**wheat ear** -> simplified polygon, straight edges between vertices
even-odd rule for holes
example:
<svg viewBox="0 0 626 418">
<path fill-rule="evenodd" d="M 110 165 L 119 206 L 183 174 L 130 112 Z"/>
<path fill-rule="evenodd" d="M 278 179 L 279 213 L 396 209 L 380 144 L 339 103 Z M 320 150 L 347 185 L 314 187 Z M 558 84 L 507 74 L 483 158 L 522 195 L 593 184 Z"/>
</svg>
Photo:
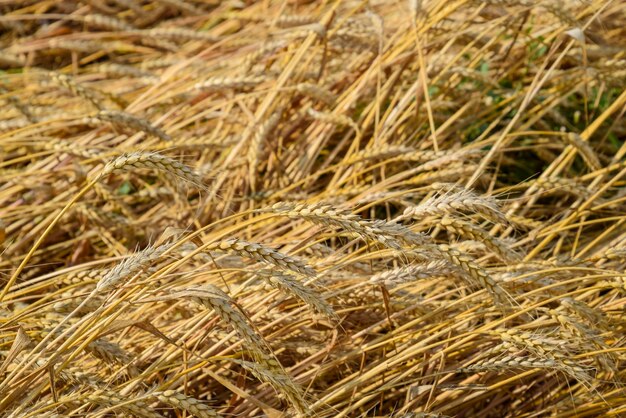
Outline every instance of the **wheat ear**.
<svg viewBox="0 0 626 418">
<path fill-rule="evenodd" d="M 131 400 L 131 402 L 120 395 L 111 391 L 101 389 L 87 395 L 86 400 L 91 403 L 116 409 L 120 409 L 129 413 L 136 417 L 153 418 L 162 418 L 162 416 L 152 409 L 143 403 L 137 400 Z"/>
<path fill-rule="evenodd" d="M 521 259 L 520 255 L 509 249 L 507 245 L 506 245 L 498 239 L 492 236 L 485 230 L 468 222 L 453 218 L 449 216 L 445 216 L 437 223 L 446 230 L 457 234 L 465 238 L 481 242 L 488 248 L 501 257 L 504 261 L 520 261 Z"/>
<path fill-rule="evenodd" d="M 511 304 L 511 298 L 501 286 L 481 267 L 468 255 L 464 254 L 459 251 L 454 249 L 447 245 L 441 244 L 433 249 L 450 263 L 458 267 L 462 271 L 472 284 L 477 285 L 487 290 L 496 303 L 502 306 L 506 306 Z"/>
<path fill-rule="evenodd" d="M 266 80 L 266 77 L 256 76 L 242 76 L 240 77 L 219 77 L 211 78 L 201 82 L 199 82 L 194 85 L 194 89 L 207 90 L 217 90 L 240 89 L 245 89 L 257 86 Z"/>
<path fill-rule="evenodd" d="M 288 375 L 277 373 L 273 370 L 267 369 L 256 363 L 234 359 L 229 360 L 240 365 L 244 368 L 249 371 L 258 379 L 269 384 L 286 397 L 301 415 L 307 415 L 309 411 L 309 408 L 300 389 L 291 379 Z"/>
<path fill-rule="evenodd" d="M 85 122 L 90 123 L 109 122 L 119 126 L 128 127 L 132 129 L 141 131 L 154 136 L 164 141 L 168 142 L 172 140 L 172 138 L 162 130 L 143 119 L 137 117 L 127 112 L 111 110 L 104 110 L 99 112 L 92 117 L 85 118 Z"/>
<path fill-rule="evenodd" d="M 213 243 L 208 245 L 205 250 L 207 251 L 218 250 L 232 252 L 244 257 L 248 257 L 255 260 L 271 264 L 294 272 L 300 274 L 312 277 L 316 275 L 316 271 L 298 258 L 283 254 L 273 249 L 257 243 L 252 243 L 234 238 L 225 240 Z"/>
<path fill-rule="evenodd" d="M 396 223 L 379 220 L 367 220 L 343 210 L 334 209 L 332 205 L 320 203 L 312 205 L 297 203 L 278 202 L 269 208 L 262 209 L 259 211 L 279 214 L 294 219 L 304 219 L 320 225 L 338 227 L 358 235 L 366 239 L 378 242 L 389 248 L 401 249 L 403 244 L 410 245 L 421 245 L 429 240 L 426 236 L 412 232 L 407 228 Z"/>
<path fill-rule="evenodd" d="M 176 160 L 154 152 L 134 152 L 121 155 L 112 161 L 107 163 L 100 174 L 100 178 L 117 171 L 124 171 L 133 168 L 148 168 L 171 174 L 201 189 L 205 188 L 202 181 L 201 176 L 192 169 L 184 164 Z"/>
<path fill-rule="evenodd" d="M 172 390 L 168 390 L 160 392 L 153 392 L 150 396 L 155 398 L 164 403 L 183 410 L 198 418 L 217 418 L 222 417 L 216 411 L 194 398 Z"/>
<path fill-rule="evenodd" d="M 431 262 L 405 266 L 380 272 L 370 277 L 369 282 L 373 284 L 381 284 L 389 287 L 393 287 L 402 284 L 420 280 L 423 280 L 438 276 L 447 275 L 451 273 L 451 269 L 449 268 L 447 263 L 440 261 L 431 261 Z"/>
<path fill-rule="evenodd" d="M 319 293 L 302 283 L 293 276 L 279 272 L 267 270 L 259 271 L 259 275 L 265 279 L 269 284 L 275 288 L 299 299 L 315 311 L 325 316 L 335 322 L 339 321 L 336 313 L 333 309 L 324 299 Z"/>
<path fill-rule="evenodd" d="M 170 248 L 173 244 L 165 244 L 157 247 L 149 247 L 139 252 L 134 254 L 118 264 L 101 277 L 96 285 L 95 292 L 99 293 L 108 291 L 115 287 L 125 278 L 132 277 L 146 270 L 152 263 L 160 258 L 162 254 Z"/>
<path fill-rule="evenodd" d="M 237 308 L 233 300 L 225 293 L 218 288 L 212 285 L 205 285 L 203 286 L 191 287 L 184 289 L 172 291 L 169 295 L 157 298 L 154 300 L 166 300 L 179 299 L 183 298 L 203 307 L 214 310 L 220 318 L 234 329 L 241 338 L 247 342 L 254 357 L 260 362 L 265 364 L 273 370 L 282 370 L 280 364 L 275 358 L 269 347 L 260 335 L 256 333 L 241 310 Z"/>
<path fill-rule="evenodd" d="M 479 196 L 469 190 L 461 189 L 461 190 L 439 196 L 433 197 L 420 205 L 408 207 L 403 213 L 402 218 L 407 218 L 420 219 L 426 216 L 440 216 L 448 214 L 479 214 L 486 219 L 501 224 L 507 224 L 509 219 L 502 213 L 494 199 L 486 197 Z"/>
</svg>

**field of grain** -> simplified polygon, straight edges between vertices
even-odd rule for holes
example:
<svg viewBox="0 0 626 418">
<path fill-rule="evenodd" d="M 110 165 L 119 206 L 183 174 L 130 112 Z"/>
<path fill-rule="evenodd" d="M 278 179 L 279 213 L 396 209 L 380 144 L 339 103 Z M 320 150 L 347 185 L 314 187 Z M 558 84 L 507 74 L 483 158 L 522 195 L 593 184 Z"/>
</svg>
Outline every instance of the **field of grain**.
<svg viewBox="0 0 626 418">
<path fill-rule="evenodd" d="M 626 2 L 605 0 L 413 0 L 263 0 L 0 0 L 0 417 L 462 417 L 626 417 Z"/>
</svg>

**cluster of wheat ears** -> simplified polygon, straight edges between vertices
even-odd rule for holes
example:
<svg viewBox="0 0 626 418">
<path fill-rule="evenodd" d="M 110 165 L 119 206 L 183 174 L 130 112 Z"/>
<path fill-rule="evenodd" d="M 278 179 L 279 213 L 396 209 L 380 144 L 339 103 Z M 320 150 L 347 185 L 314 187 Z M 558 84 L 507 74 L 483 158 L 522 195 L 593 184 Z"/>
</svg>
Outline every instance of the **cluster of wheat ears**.
<svg viewBox="0 0 626 418">
<path fill-rule="evenodd" d="M 0 417 L 291 417 L 626 417 L 626 82 L 626 2 L 605 0 L 532 1 L 182 0 L 0 0 Z"/>
</svg>

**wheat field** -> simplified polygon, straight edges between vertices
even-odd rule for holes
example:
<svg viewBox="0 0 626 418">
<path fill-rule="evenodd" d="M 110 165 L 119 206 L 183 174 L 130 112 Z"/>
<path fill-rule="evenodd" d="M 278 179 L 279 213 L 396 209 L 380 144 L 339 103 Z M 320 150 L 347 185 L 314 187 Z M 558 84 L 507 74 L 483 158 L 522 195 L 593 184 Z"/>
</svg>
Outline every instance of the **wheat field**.
<svg viewBox="0 0 626 418">
<path fill-rule="evenodd" d="M 0 0 L 0 416 L 7 417 L 511 417 L 626 417 L 626 2 L 605 0 L 431 0 L 427 1 L 285 0 Z"/>
</svg>

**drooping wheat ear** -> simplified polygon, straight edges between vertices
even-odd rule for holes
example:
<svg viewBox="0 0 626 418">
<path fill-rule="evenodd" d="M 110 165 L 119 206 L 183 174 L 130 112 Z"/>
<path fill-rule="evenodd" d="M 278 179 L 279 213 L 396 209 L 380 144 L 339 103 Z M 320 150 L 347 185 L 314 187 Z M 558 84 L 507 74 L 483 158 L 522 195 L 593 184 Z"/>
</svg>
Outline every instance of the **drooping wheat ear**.
<svg viewBox="0 0 626 418">
<path fill-rule="evenodd" d="M 577 315 L 581 318 L 590 322 L 595 326 L 599 326 L 603 328 L 608 327 L 608 323 L 607 319 L 602 312 L 592 308 L 583 302 L 574 299 L 570 297 L 568 297 L 561 299 L 561 303 L 564 307 Z"/>
<path fill-rule="evenodd" d="M 406 413 L 397 415 L 392 415 L 393 418 L 451 418 L 450 416 L 441 414 L 440 413 L 418 412 L 408 412 L 410 413 Z"/>
<path fill-rule="evenodd" d="M 574 147 L 578 152 L 585 162 L 591 169 L 595 170 L 599 170 L 601 168 L 601 164 L 596 154 L 591 147 L 588 142 L 584 141 L 578 134 L 570 132 L 563 136 L 566 142 Z"/>
<path fill-rule="evenodd" d="M 347 116 L 334 113 L 317 111 L 311 108 L 307 108 L 307 113 L 311 118 L 327 123 L 342 126 L 348 126 L 352 128 L 356 133 L 358 137 L 360 134 L 360 130 L 356 122 Z"/>
<path fill-rule="evenodd" d="M 521 216 L 517 215 L 507 215 L 507 219 L 513 224 L 522 228 L 529 229 L 539 229 L 543 228 L 547 225 L 546 222 L 539 221 Z"/>
<path fill-rule="evenodd" d="M 474 153 L 462 152 L 452 152 L 435 159 L 427 161 L 419 166 L 419 169 L 423 172 L 429 172 L 435 170 L 441 169 L 443 167 L 450 166 L 456 163 L 462 163 L 468 161 L 472 161 L 468 157 Z"/>
<path fill-rule="evenodd" d="M 192 30 L 190 29 L 175 27 L 158 27 L 154 28 L 139 30 L 133 30 L 133 33 L 143 36 L 158 39 L 162 38 L 185 41 L 186 40 L 199 40 L 211 42 L 217 42 L 220 38 L 205 32 Z"/>
<path fill-rule="evenodd" d="M 489 197 L 479 196 L 469 190 L 462 189 L 429 198 L 427 201 L 416 206 L 408 207 L 404 212 L 401 218 L 407 218 L 420 219 L 426 216 L 441 216 L 449 214 L 479 214 L 486 219 L 498 223 L 506 225 L 508 221 L 506 217 L 499 207 L 495 199 Z"/>
<path fill-rule="evenodd" d="M 372 148 L 366 148 L 350 155 L 341 163 L 347 165 L 367 160 L 377 160 L 395 157 L 404 153 L 412 151 L 412 148 L 392 144 L 392 145 L 377 146 Z"/>
<path fill-rule="evenodd" d="M 452 248 L 446 244 L 442 244 L 432 248 L 446 260 L 460 269 L 469 280 L 470 284 L 486 289 L 495 302 L 502 306 L 511 305 L 511 298 L 507 293 L 483 268 L 476 264 L 472 257 Z"/>
<path fill-rule="evenodd" d="M 182 0 L 159 0 L 159 2 L 168 5 L 189 15 L 201 15 L 205 13 L 205 12 Z"/>
<path fill-rule="evenodd" d="M 149 168 L 158 170 L 162 172 L 171 174 L 201 189 L 205 188 L 202 181 L 201 176 L 189 167 L 178 161 L 163 155 L 153 152 L 134 152 L 123 154 L 112 161 L 106 164 L 99 177 L 103 177 L 117 171 L 124 171 L 133 168 Z"/>
<path fill-rule="evenodd" d="M 327 31 L 326 26 L 320 23 L 311 23 L 313 24 L 304 25 L 296 27 L 283 29 L 275 32 L 275 35 L 279 36 L 285 39 L 294 40 L 308 37 L 310 33 L 314 33 L 318 38 L 322 39 L 326 38 Z"/>
<path fill-rule="evenodd" d="M 410 185 L 421 185 L 430 184 L 437 182 L 453 181 L 463 177 L 474 173 L 477 167 L 475 164 L 466 164 L 458 163 L 448 168 L 422 173 L 408 180 L 406 183 Z"/>
<path fill-rule="evenodd" d="M 12 119 L 8 120 L 0 121 L 0 132 L 8 131 L 23 128 L 30 125 L 32 123 L 28 121 L 28 120 L 24 118 L 25 119 Z"/>
<path fill-rule="evenodd" d="M 455 233 L 465 238 L 481 242 L 488 248 L 501 257 L 504 261 L 515 261 L 517 262 L 521 260 L 521 256 L 512 250 L 504 243 L 498 239 L 490 235 L 489 232 L 468 222 L 448 216 L 444 216 L 439 222 L 438 225 L 450 232 Z"/>
<path fill-rule="evenodd" d="M 309 408 L 300 388 L 295 384 L 289 376 L 285 374 L 277 373 L 273 370 L 266 369 L 261 365 L 256 363 L 235 359 L 229 360 L 241 366 L 252 373 L 255 377 L 261 381 L 269 383 L 276 390 L 285 396 L 299 413 L 306 416 L 309 412 Z"/>
<path fill-rule="evenodd" d="M 41 145 L 43 149 L 59 152 L 65 153 L 89 159 L 95 159 L 100 158 L 101 152 L 97 150 L 93 149 L 84 148 L 76 144 L 69 141 L 55 139 L 44 142 Z"/>
<path fill-rule="evenodd" d="M 136 29 L 133 26 L 125 22 L 115 18 L 109 16 L 98 14 L 88 14 L 83 17 L 83 21 L 88 24 L 94 26 L 104 29 L 114 31 L 132 31 Z"/>
<path fill-rule="evenodd" d="M 161 129 L 153 125 L 148 121 L 137 117 L 127 112 L 111 110 L 103 110 L 92 116 L 84 119 L 86 123 L 98 124 L 104 122 L 109 122 L 119 126 L 125 127 L 141 131 L 154 136 L 166 142 L 168 142 L 172 140 L 171 136 L 167 134 Z"/>
<path fill-rule="evenodd" d="M 49 79 L 54 83 L 69 90 L 73 94 L 90 102 L 97 108 L 102 111 L 105 108 L 98 94 L 93 90 L 87 88 L 78 83 L 70 76 L 56 72 L 47 73 Z"/>
<path fill-rule="evenodd" d="M 61 279 L 61 283 L 67 285 L 79 284 L 84 283 L 96 283 L 107 271 L 103 269 L 95 269 L 93 270 L 83 270 L 69 273 Z"/>
<path fill-rule="evenodd" d="M 579 364 L 570 359 L 570 354 L 565 350 L 566 346 L 563 341 L 538 337 L 526 332 L 522 332 L 514 329 L 496 330 L 493 332 L 500 337 L 506 343 L 511 344 L 520 349 L 525 350 L 530 353 L 539 358 L 544 358 L 553 362 L 559 369 L 580 381 L 585 382 L 590 380 L 587 369 Z"/>
<path fill-rule="evenodd" d="M 247 74 L 257 61 L 266 55 L 275 52 L 289 44 L 284 40 L 274 40 L 276 41 L 271 41 L 264 44 L 259 48 L 248 54 L 244 56 L 242 65 L 242 69 L 246 71 L 243 72 Z"/>
<path fill-rule="evenodd" d="M 569 312 L 563 310 L 547 309 L 546 311 L 563 329 L 568 331 L 569 333 L 568 337 L 572 335 L 576 336 L 583 337 L 581 340 L 577 341 L 577 344 L 581 344 L 581 347 L 588 346 L 590 345 L 588 343 L 596 339 L 595 333 L 578 319 Z M 562 336 L 562 333 L 558 334 Z"/>
<path fill-rule="evenodd" d="M 119 199 L 115 199 L 108 201 L 116 210 L 120 210 L 123 214 L 123 215 L 118 214 L 109 210 L 104 210 L 85 203 L 76 205 L 73 210 L 91 220 L 103 226 L 107 226 L 115 225 L 121 227 L 130 227 L 133 225 L 128 221 L 134 217 L 134 216 L 130 208 L 124 202 Z M 96 187 L 96 193 L 100 194 L 101 190 L 106 188 L 102 188 Z"/>
<path fill-rule="evenodd" d="M 623 292 L 626 292 L 626 276 L 622 277 L 618 277 L 614 278 L 611 280 L 605 280 L 598 282 L 598 286 L 607 288 L 612 289 L 617 289 Z"/>
<path fill-rule="evenodd" d="M 132 357 L 129 353 L 117 344 L 110 342 L 104 338 L 100 338 L 93 341 L 86 346 L 86 351 L 93 355 L 95 357 L 108 363 L 115 364 L 126 365 L 130 363 Z"/>
<path fill-rule="evenodd" d="M 24 116 L 25 116 L 28 121 L 32 123 L 36 123 L 37 119 L 32 113 L 27 105 L 23 103 L 16 97 L 12 95 L 10 95 L 5 99 L 14 107 Z M 0 88 L 0 92 L 5 93 L 6 89 Z"/>
<path fill-rule="evenodd" d="M 432 261 L 430 262 L 406 266 L 380 272 L 372 276 L 369 280 L 370 283 L 375 284 L 381 284 L 390 287 L 394 287 L 406 283 L 415 281 L 428 279 L 433 277 L 452 274 L 452 272 L 447 263 L 440 261 Z"/>
<path fill-rule="evenodd" d="M 451 152 L 449 151 L 418 150 L 413 149 L 412 151 L 397 156 L 395 160 L 402 161 L 413 161 L 419 163 L 425 163 L 429 161 L 434 161 L 451 154 Z M 454 185 L 457 191 L 463 190 L 463 188 L 458 186 Z M 441 191 L 439 190 L 441 189 L 433 187 L 433 190 Z M 443 184 L 452 184 L 450 183 L 440 183 Z"/>
<path fill-rule="evenodd" d="M 11 67 L 26 67 L 26 61 L 21 57 L 8 53 L 4 50 L 0 50 L 0 64 L 2 64 Z"/>
<path fill-rule="evenodd" d="M 95 291 L 98 293 L 107 292 L 119 284 L 123 280 L 136 275 L 147 270 L 151 264 L 160 258 L 162 254 L 170 248 L 173 244 L 164 244 L 156 247 L 151 246 L 127 258 L 108 271 L 97 283 Z"/>
<path fill-rule="evenodd" d="M 224 76 L 226 77 L 214 77 L 195 84 L 193 89 L 206 90 L 224 90 L 233 89 L 238 90 L 252 88 L 266 81 L 266 78 L 262 76 L 250 76 L 230 77 Z"/>
<path fill-rule="evenodd" d="M 387 247 L 395 249 L 401 249 L 403 243 L 409 245 L 421 245 L 429 240 L 425 236 L 413 232 L 401 225 L 391 222 L 379 220 L 366 220 L 345 210 L 334 209 L 331 205 L 320 203 L 311 205 L 300 203 L 279 202 L 268 208 L 263 209 L 259 211 L 279 214 L 294 219 L 304 219 L 320 225 L 338 227 L 372 241 L 378 242 Z"/>
<path fill-rule="evenodd" d="M 293 272 L 312 277 L 317 275 L 316 271 L 298 258 L 283 254 L 273 249 L 257 243 L 252 243 L 234 238 L 225 240 L 213 243 L 206 248 L 206 251 L 218 250 L 232 252 L 244 257 L 248 257 L 258 261 L 268 263 Z"/>
<path fill-rule="evenodd" d="M 140 3 L 136 3 L 135 1 L 131 0 L 114 0 L 114 3 L 120 6 L 122 6 L 133 11 L 137 16 L 145 17 L 146 16 L 146 12 L 147 11 L 142 8 Z"/>
<path fill-rule="evenodd" d="M 626 248 L 617 248 L 611 247 L 597 254 L 590 258 L 592 260 L 598 264 L 601 264 L 610 261 L 617 261 L 621 260 L 626 259 Z"/>
<path fill-rule="evenodd" d="M 532 335 L 530 332 L 520 332 L 519 330 L 511 329 L 498 329 L 493 331 L 493 334 L 501 338 L 504 343 L 512 344 L 520 349 L 528 351 L 539 357 L 551 354 L 554 349 L 555 344 L 547 339 L 541 339 Z"/>
<path fill-rule="evenodd" d="M 98 376 L 75 367 L 60 369 L 58 376 L 61 380 L 70 384 L 92 388 L 103 387 L 103 380 Z M 34 363 L 39 367 L 49 367 L 48 359 L 44 358 L 38 358 Z M 17 358 L 19 360 L 23 360 L 26 355 L 25 353 L 21 353 Z"/>
<path fill-rule="evenodd" d="M 161 418 L 163 417 L 143 402 L 136 400 L 131 402 L 122 396 L 114 392 L 107 390 L 100 389 L 87 395 L 85 399 L 89 402 L 97 405 L 120 409 L 137 417 L 154 418 Z"/>
<path fill-rule="evenodd" d="M 602 369 L 608 372 L 617 372 L 617 365 L 619 362 L 619 357 L 610 351 L 609 347 L 596 329 L 588 326 L 580 321 L 580 319 L 565 309 L 547 309 L 547 312 L 561 327 L 558 332 L 562 339 L 568 341 L 572 341 L 581 349 L 587 351 L 598 351 L 594 356 L 594 359 Z M 566 306 L 565 305 L 561 299 L 562 306 Z M 592 322 L 594 326 L 598 325 Z"/>
<path fill-rule="evenodd" d="M 249 180 L 254 192 L 256 189 L 256 174 L 260 168 L 259 166 L 263 152 L 264 143 L 269 135 L 273 132 L 280 121 L 283 112 L 279 110 L 274 113 L 263 123 L 254 129 L 254 133 L 252 136 L 252 140 L 249 146 L 247 155 L 249 167 Z"/>
<path fill-rule="evenodd" d="M 330 42 L 330 46 L 332 50 L 341 53 L 353 52 L 372 53 L 377 53 L 379 49 L 379 39 L 373 31 L 368 33 L 364 32 L 359 33 L 350 29 L 336 31 Z"/>
<path fill-rule="evenodd" d="M 114 63 L 106 62 L 90 68 L 93 68 L 95 72 L 104 74 L 110 77 L 117 77 L 121 76 L 126 77 L 153 82 L 158 80 L 158 76 L 150 72 L 142 70 L 134 66 Z"/>
<path fill-rule="evenodd" d="M 336 322 L 338 321 L 338 316 L 334 310 L 325 300 L 322 295 L 310 287 L 304 284 L 292 276 L 281 272 L 267 270 L 263 270 L 257 273 L 266 280 L 273 287 L 299 299 L 313 309 L 313 311 L 317 312 Z"/>
<path fill-rule="evenodd" d="M 491 358 L 458 370 L 462 372 L 489 371 L 500 371 L 514 369 L 558 369 L 558 364 L 552 360 L 533 357 L 523 357 L 511 355 L 507 355 L 502 357 Z"/>
<path fill-rule="evenodd" d="M 294 90 L 306 96 L 313 98 L 322 102 L 330 106 L 334 105 L 336 98 L 334 94 L 320 85 L 311 83 L 298 83 L 294 88 Z"/>
<path fill-rule="evenodd" d="M 307 25 L 315 23 L 318 23 L 318 19 L 314 17 L 310 16 L 296 15 L 281 15 L 276 19 L 275 23 L 277 27 L 282 28 L 287 28 L 299 26 Z"/>
<path fill-rule="evenodd" d="M 194 398 L 172 390 L 167 390 L 160 392 L 153 392 L 150 396 L 164 403 L 183 410 L 198 418 L 217 418 L 222 417 L 216 411 Z"/>
<path fill-rule="evenodd" d="M 539 178 L 528 183 L 533 184 L 540 189 L 548 192 L 564 192 L 576 196 L 587 198 L 591 196 L 592 192 L 575 180 L 573 179 L 557 177 L 553 177 L 549 178 Z"/>
<path fill-rule="evenodd" d="M 106 301 L 101 297 L 95 297 L 91 299 L 86 303 L 82 303 L 78 298 L 79 295 L 75 292 L 65 292 L 60 295 L 61 300 L 52 304 L 52 308 L 54 312 L 63 313 L 68 313 L 76 310 L 80 306 L 81 306 L 80 310 L 75 312 L 79 315 L 94 311 Z"/>
<path fill-rule="evenodd" d="M 237 308 L 235 302 L 225 293 L 213 285 L 208 284 L 203 286 L 191 287 L 180 290 L 174 290 L 168 295 L 156 299 L 161 300 L 179 299 L 183 298 L 191 301 L 196 304 L 208 309 L 213 309 L 220 318 L 234 329 L 240 337 L 248 344 L 250 351 L 257 361 L 265 364 L 273 370 L 282 370 L 282 366 L 275 358 L 269 347 L 260 335 L 256 333 L 241 310 Z"/>
<path fill-rule="evenodd" d="M 107 42 L 105 43 L 92 41 L 88 41 L 84 39 L 78 40 L 73 40 L 53 38 L 49 40 L 48 44 L 52 48 L 66 49 L 66 50 L 83 52 L 88 53 L 93 53 L 99 51 L 110 51 L 123 50 L 126 45 L 120 42 Z"/>
</svg>

